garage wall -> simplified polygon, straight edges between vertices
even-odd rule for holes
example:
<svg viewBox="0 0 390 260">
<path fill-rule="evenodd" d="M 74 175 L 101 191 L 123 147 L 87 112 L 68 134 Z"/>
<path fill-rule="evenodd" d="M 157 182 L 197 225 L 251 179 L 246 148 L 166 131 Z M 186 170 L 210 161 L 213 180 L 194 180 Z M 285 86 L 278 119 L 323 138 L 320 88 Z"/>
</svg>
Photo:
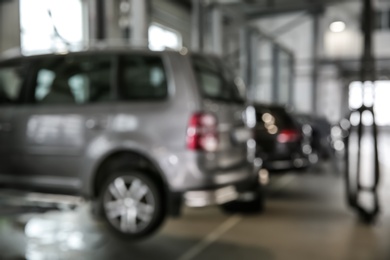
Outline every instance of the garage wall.
<svg viewBox="0 0 390 260">
<path fill-rule="evenodd" d="M 20 47 L 20 36 L 19 13 L 19 0 L 8 0 L 0 2 L 0 52 L 16 47 Z"/>
<path fill-rule="evenodd" d="M 287 24 L 302 15 L 302 13 L 290 13 L 290 14 L 264 18 L 254 22 L 262 31 L 274 37 L 280 43 L 294 53 L 296 60 L 295 73 L 296 71 L 295 86 L 294 105 L 296 110 L 308 113 L 312 111 L 311 103 L 312 91 L 312 82 L 311 78 L 312 66 L 312 21 L 310 16 L 303 18 L 301 23 L 288 32 L 281 35 L 274 35 L 275 30 Z M 327 60 L 350 59 L 359 60 L 362 52 L 362 34 L 360 29 L 361 18 L 360 20 L 361 6 L 361 2 L 350 2 L 346 3 L 329 6 L 321 19 L 321 49 L 320 51 L 322 59 Z M 319 74 L 318 96 L 319 100 L 317 104 L 318 113 L 325 116 L 332 121 L 337 121 L 344 113 L 346 104 L 343 99 L 345 84 L 345 79 L 341 77 L 337 67 L 334 65 L 327 65 L 321 67 Z M 388 47 L 390 40 L 390 31 L 374 31 L 374 52 L 377 58 L 390 58 L 390 51 Z M 341 33 L 334 33 L 329 30 L 330 23 L 337 20 L 345 21 L 347 27 L 345 31 Z M 390 1 L 376 1 L 377 8 L 389 8 Z"/>
<path fill-rule="evenodd" d="M 306 112 L 308 113 L 312 111 L 311 104 L 311 97 L 312 93 L 311 86 L 311 61 L 312 55 L 311 53 L 312 39 L 308 33 L 312 31 L 312 22 L 310 17 L 302 17 L 302 23 L 283 35 L 275 35 L 274 33 L 279 28 L 303 16 L 302 13 L 294 13 L 286 15 L 282 15 L 260 19 L 254 23 L 261 31 L 270 36 L 275 38 L 276 42 L 279 43 L 294 54 L 295 58 L 295 78 L 293 95 L 293 104 L 295 109 L 300 112 Z M 264 53 L 260 58 L 260 62 L 265 62 L 269 61 L 269 57 Z M 264 90 L 268 96 L 271 90 Z"/>
</svg>

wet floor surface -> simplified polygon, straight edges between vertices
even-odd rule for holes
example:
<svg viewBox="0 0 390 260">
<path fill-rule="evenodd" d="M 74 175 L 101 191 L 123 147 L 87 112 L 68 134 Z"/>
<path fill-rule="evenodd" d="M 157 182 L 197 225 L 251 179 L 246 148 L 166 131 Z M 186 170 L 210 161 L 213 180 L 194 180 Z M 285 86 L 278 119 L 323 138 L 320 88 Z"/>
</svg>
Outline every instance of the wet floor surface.
<svg viewBox="0 0 390 260">
<path fill-rule="evenodd" d="M 382 159 L 384 175 L 381 187 L 382 212 L 375 226 L 365 226 L 358 222 L 357 218 L 345 203 L 343 178 L 336 173 L 331 165 L 325 165 L 309 172 L 296 174 L 287 174 L 274 177 L 270 187 L 266 213 L 259 215 L 226 215 L 217 208 L 213 207 L 197 210 L 187 208 L 181 218 L 168 220 L 158 234 L 140 243 L 134 244 L 119 240 L 108 233 L 101 222 L 91 217 L 87 203 L 75 210 L 54 211 L 50 210 L 45 213 L 28 213 L 28 208 L 8 208 L 2 207 L 0 221 L 0 259 L 58 260 L 63 259 L 176 259 L 180 260 L 221 259 L 227 260 L 234 259 L 263 259 L 267 260 L 286 259 L 317 259 L 386 260 L 390 259 L 390 187 L 390 178 L 385 174 L 390 172 L 389 164 Z"/>
<path fill-rule="evenodd" d="M 90 217 L 88 205 L 83 206 L 73 211 L 51 211 L 44 213 L 15 214 L 2 217 L 0 221 L 0 259 L 118 259 L 385 259 L 390 259 L 390 213 L 388 209 L 384 210 L 377 224 L 373 228 L 359 224 L 354 214 L 345 206 L 341 178 L 329 173 L 307 173 L 296 175 L 290 174 L 279 177 L 270 190 L 270 196 L 265 214 L 259 215 L 244 216 L 238 215 L 233 216 L 225 215 L 216 208 L 209 208 L 198 210 L 186 209 L 182 219 L 169 219 L 157 235 L 141 243 L 131 244 L 119 240 L 107 233 L 103 224 Z"/>
</svg>

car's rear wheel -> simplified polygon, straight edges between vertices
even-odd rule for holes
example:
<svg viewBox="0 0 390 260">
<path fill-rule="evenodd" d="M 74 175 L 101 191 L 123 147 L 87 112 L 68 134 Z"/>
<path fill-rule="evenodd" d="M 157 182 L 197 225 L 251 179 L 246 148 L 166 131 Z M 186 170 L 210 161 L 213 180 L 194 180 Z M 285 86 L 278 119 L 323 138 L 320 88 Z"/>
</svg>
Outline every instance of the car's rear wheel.
<svg viewBox="0 0 390 260">
<path fill-rule="evenodd" d="M 134 240 L 143 238 L 155 232 L 161 225 L 165 217 L 164 203 L 159 188 L 149 176 L 136 171 L 129 171 L 125 172 L 121 172 L 110 175 L 104 184 L 100 193 L 99 202 L 103 215 L 104 219 L 112 231 L 121 238 L 129 240 Z"/>
</svg>

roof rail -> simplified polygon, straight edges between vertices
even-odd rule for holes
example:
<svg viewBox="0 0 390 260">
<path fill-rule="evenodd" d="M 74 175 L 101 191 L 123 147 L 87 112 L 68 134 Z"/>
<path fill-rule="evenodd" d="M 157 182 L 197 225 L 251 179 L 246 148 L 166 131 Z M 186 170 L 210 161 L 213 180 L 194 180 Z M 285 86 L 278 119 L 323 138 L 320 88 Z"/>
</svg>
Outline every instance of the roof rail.
<svg viewBox="0 0 390 260">
<path fill-rule="evenodd" d="M 22 50 L 19 46 L 8 50 L 0 54 L 0 60 L 6 59 L 10 59 L 22 56 L 31 56 L 47 54 L 66 54 L 70 52 L 76 52 L 92 50 L 95 51 L 109 49 L 121 49 L 144 50 L 149 50 L 148 46 L 138 46 L 136 47 L 131 45 L 127 42 L 121 39 L 114 39 L 110 40 L 103 40 L 105 41 L 97 40 L 92 40 L 85 42 L 78 42 L 74 43 L 66 44 L 48 49 L 29 51 Z M 166 47 L 161 51 L 178 51 L 184 55 L 190 51 L 184 47 L 179 50 Z"/>
</svg>

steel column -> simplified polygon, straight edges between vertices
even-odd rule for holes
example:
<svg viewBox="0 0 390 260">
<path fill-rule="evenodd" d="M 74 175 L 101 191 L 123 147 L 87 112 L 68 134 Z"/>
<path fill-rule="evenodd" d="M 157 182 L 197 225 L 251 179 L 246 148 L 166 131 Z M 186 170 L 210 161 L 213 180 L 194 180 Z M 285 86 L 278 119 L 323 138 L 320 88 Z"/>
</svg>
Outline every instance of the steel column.
<svg viewBox="0 0 390 260">
<path fill-rule="evenodd" d="M 106 39 L 105 38 L 105 24 L 106 18 L 104 8 L 104 0 L 89 0 L 87 5 L 89 22 L 89 39 L 92 41 L 98 40 L 98 41 Z"/>
<path fill-rule="evenodd" d="M 363 10 L 362 28 L 364 33 L 364 49 L 363 54 L 361 60 L 361 80 L 363 83 L 368 80 L 372 81 L 376 81 L 376 74 L 374 58 L 373 53 L 373 40 L 374 16 L 373 8 L 371 0 L 363 0 L 364 5 Z"/>
<path fill-rule="evenodd" d="M 250 71 L 249 80 L 249 84 L 250 88 L 249 93 L 250 97 L 250 101 L 254 101 L 255 97 L 257 97 L 258 77 L 258 73 L 259 69 L 258 62 L 259 50 L 258 46 L 259 40 L 259 36 L 256 31 L 251 31 L 249 37 L 249 54 L 248 52 L 249 60 Z"/>
<path fill-rule="evenodd" d="M 148 32 L 150 20 L 149 0 L 131 0 L 130 23 L 130 29 L 131 27 L 130 36 L 130 41 L 132 46 L 139 47 L 148 47 Z"/>
<path fill-rule="evenodd" d="M 279 98 L 280 88 L 279 90 L 280 84 L 279 85 L 280 80 L 280 73 L 279 54 L 280 50 L 278 46 L 274 44 L 273 43 L 272 50 L 272 98 L 272 102 L 278 104 L 279 104 Z"/>
<path fill-rule="evenodd" d="M 318 12 L 314 12 L 316 13 L 313 13 L 313 28 L 312 26 L 313 32 L 312 30 L 313 35 L 312 40 L 313 38 L 312 47 L 312 63 L 313 61 L 312 70 L 312 110 L 314 114 L 317 114 L 318 93 L 318 89 L 319 67 L 319 60 L 320 28 L 320 15 Z"/>
<path fill-rule="evenodd" d="M 199 52 L 204 50 L 204 28 L 203 24 L 204 20 L 204 12 L 203 1 L 201 0 L 192 0 L 192 29 L 191 27 L 192 33 L 192 50 L 196 51 L 200 51 Z"/>
<path fill-rule="evenodd" d="M 223 53 L 223 15 L 221 11 L 218 6 L 214 6 L 212 10 L 212 17 L 211 21 L 212 21 L 211 31 L 212 43 L 212 47 L 213 53 L 217 54 L 218 55 L 222 55 Z"/>
<path fill-rule="evenodd" d="M 96 0 L 96 7 L 95 5 L 96 11 L 96 15 L 95 19 L 96 25 L 95 29 L 96 31 L 96 39 L 99 40 L 104 40 L 106 37 L 106 30 L 105 26 L 106 24 L 105 5 L 105 1 L 103 0 Z"/>
<path fill-rule="evenodd" d="M 240 30 L 239 35 L 240 36 L 239 43 L 239 57 L 240 75 L 248 88 L 249 75 L 249 71 L 248 52 L 248 38 L 247 36 L 248 32 L 248 28 L 244 27 L 243 26 Z"/>
<path fill-rule="evenodd" d="M 289 57 L 289 93 L 288 102 L 289 106 L 293 107 L 294 105 L 295 84 L 294 80 L 295 78 L 295 63 L 293 54 L 290 54 Z"/>
<path fill-rule="evenodd" d="M 21 46 L 20 32 L 19 1 L 17 0 L 13 0 L 11 1 L 4 1 L 0 3 L 0 53 L 9 49 Z"/>
<path fill-rule="evenodd" d="M 378 131 L 375 118 L 374 106 L 367 107 L 364 103 L 359 109 L 351 112 L 350 119 L 351 119 L 353 113 L 359 115 L 359 124 L 357 128 L 358 140 L 357 139 L 358 146 L 357 151 L 356 172 L 353 174 L 350 170 L 349 165 L 351 161 L 351 157 L 349 151 L 349 135 L 346 141 L 346 167 L 345 172 L 347 197 L 349 205 L 357 211 L 362 221 L 368 224 L 373 224 L 375 221 L 380 211 L 378 188 L 380 181 L 380 169 L 378 147 Z M 365 81 L 376 81 L 376 74 L 374 62 L 372 40 L 374 12 L 371 0 L 363 0 L 362 23 L 362 27 L 364 34 L 364 51 L 362 56 L 361 73 L 362 87 Z M 366 185 L 361 178 L 362 174 L 361 161 L 367 159 L 365 156 L 363 159 L 361 151 L 363 146 L 362 140 L 366 133 L 368 127 L 363 125 L 363 113 L 371 113 L 373 120 L 372 128 L 374 151 L 373 157 L 374 161 L 374 167 L 373 172 L 369 171 L 364 174 L 373 174 L 373 185 Z M 363 192 L 371 194 L 373 205 L 366 205 L 360 200 L 360 196 Z M 350 134 L 355 128 L 350 128 Z M 364 94 L 364 86 L 362 91 Z"/>
</svg>

